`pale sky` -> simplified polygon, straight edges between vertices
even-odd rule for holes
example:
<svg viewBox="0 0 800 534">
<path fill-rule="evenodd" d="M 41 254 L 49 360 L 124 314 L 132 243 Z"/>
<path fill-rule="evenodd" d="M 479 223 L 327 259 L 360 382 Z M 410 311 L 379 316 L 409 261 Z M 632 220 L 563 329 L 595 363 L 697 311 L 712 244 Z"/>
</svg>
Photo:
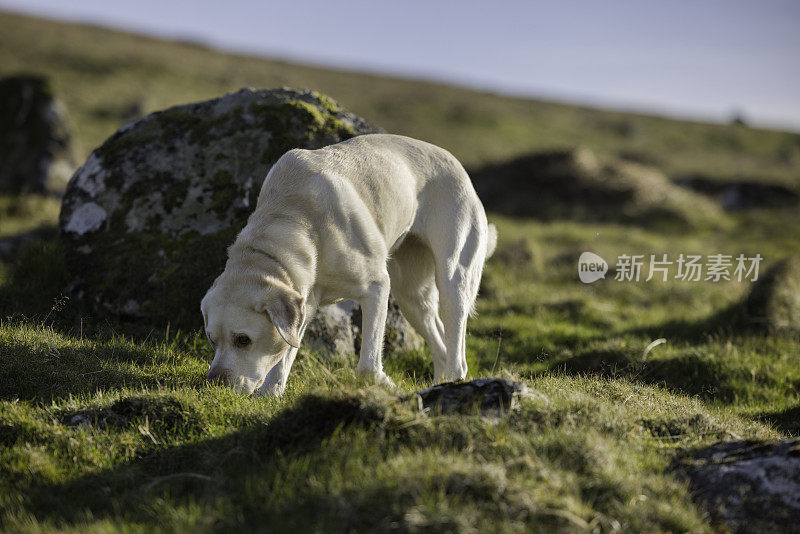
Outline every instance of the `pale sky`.
<svg viewBox="0 0 800 534">
<path fill-rule="evenodd" d="M 753 124 L 800 130 L 800 0 L 677 0 L 658 2 L 649 0 L 455 1 L 427 0 L 289 1 L 199 0 L 194 2 L 81 0 L 0 0 L 0 8 L 61 19 L 96 23 L 161 36 L 193 40 L 228 50 L 288 59 L 308 63 L 445 81 L 505 93 L 726 122 L 737 111 Z"/>
</svg>

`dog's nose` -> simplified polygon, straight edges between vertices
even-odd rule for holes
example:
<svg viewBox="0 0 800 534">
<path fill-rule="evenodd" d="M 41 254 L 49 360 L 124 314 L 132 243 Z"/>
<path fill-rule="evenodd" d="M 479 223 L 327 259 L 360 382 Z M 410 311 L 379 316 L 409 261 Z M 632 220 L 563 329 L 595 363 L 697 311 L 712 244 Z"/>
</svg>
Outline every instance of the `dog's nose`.
<svg viewBox="0 0 800 534">
<path fill-rule="evenodd" d="M 219 368 L 211 367 L 208 372 L 207 377 L 207 381 L 210 383 L 218 383 L 224 385 L 228 385 L 230 373 L 230 370 L 225 368 Z"/>
</svg>

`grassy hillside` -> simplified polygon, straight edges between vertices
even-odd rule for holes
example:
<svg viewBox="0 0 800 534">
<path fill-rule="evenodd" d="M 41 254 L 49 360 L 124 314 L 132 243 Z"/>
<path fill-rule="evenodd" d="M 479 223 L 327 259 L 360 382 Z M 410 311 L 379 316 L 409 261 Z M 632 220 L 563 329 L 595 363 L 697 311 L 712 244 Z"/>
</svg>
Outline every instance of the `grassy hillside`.
<svg viewBox="0 0 800 534">
<path fill-rule="evenodd" d="M 501 421 L 474 415 L 421 414 L 408 394 L 431 383 L 432 365 L 427 350 L 396 355 L 385 364 L 398 389 L 390 391 L 358 382 L 353 359 L 330 361 L 302 347 L 283 399 L 248 398 L 203 381 L 213 352 L 202 333 L 120 321 L 90 310 L 68 294 L 64 250 L 53 230 L 59 204 L 57 198 L 0 198 L 0 456 L 0 530 L 11 532 L 200 532 L 236 530 L 318 532 L 720 532 L 670 465 L 695 449 L 722 440 L 800 436 L 800 337 L 772 336 L 741 326 L 736 317 L 750 282 L 617 282 L 612 275 L 589 286 L 576 281 L 578 255 L 590 249 L 613 263 L 621 254 L 762 254 L 765 269 L 787 255 L 800 253 L 800 220 L 795 209 L 750 209 L 728 213 L 729 224 L 675 229 L 555 220 L 546 222 L 489 215 L 499 228 L 498 251 L 486 266 L 476 318 L 470 319 L 467 346 L 470 377 L 506 375 L 525 382 L 532 394 Z M 0 74 L 30 70 L 48 75 L 67 106 L 84 155 L 129 117 L 177 103 L 208 98 L 243 86 L 301 85 L 326 92 L 354 111 L 393 131 L 420 137 L 448 147 L 470 165 L 555 146 L 586 144 L 602 154 L 622 154 L 655 164 L 673 176 L 697 172 L 721 180 L 741 176 L 800 187 L 800 135 L 684 122 L 490 95 L 442 85 L 321 69 L 220 53 L 195 45 L 160 41 L 107 30 L 3 14 L 0 18 Z M 11 238 L 39 229 L 28 244 L 10 254 L 3 248 Z M 644 350 L 660 337 L 667 342 Z"/>
<path fill-rule="evenodd" d="M 348 108 L 393 132 L 420 138 L 448 148 L 469 167 L 535 150 L 583 144 L 603 154 L 619 154 L 658 166 L 672 176 L 699 174 L 722 179 L 741 176 L 800 187 L 800 134 L 751 130 L 743 126 L 702 124 L 627 113 L 603 111 L 536 100 L 504 97 L 440 84 L 312 67 L 259 58 L 223 53 L 193 44 L 164 41 L 95 27 L 55 22 L 0 12 L 0 75 L 22 72 L 41 72 L 51 77 L 56 91 L 70 111 L 82 155 L 86 155 L 129 118 L 172 105 L 210 98 L 246 86 L 264 88 L 285 86 L 313 88 L 334 97 Z"/>
</svg>

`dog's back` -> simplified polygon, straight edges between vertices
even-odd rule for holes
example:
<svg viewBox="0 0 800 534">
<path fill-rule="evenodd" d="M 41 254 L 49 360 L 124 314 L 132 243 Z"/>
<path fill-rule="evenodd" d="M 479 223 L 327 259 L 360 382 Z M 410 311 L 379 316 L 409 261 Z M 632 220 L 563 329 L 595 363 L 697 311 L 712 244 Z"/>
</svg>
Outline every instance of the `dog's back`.
<svg viewBox="0 0 800 534">
<path fill-rule="evenodd" d="M 357 198 L 371 215 L 390 245 L 410 231 L 424 238 L 428 232 L 425 227 L 435 219 L 435 224 L 455 223 L 459 219 L 477 217 L 485 221 L 483 209 L 466 172 L 457 159 L 444 149 L 428 143 L 403 136 L 387 134 L 371 134 L 358 137 L 317 150 L 294 149 L 282 156 L 270 172 L 262 188 L 258 203 L 268 202 L 274 205 L 287 204 L 275 197 L 290 195 L 302 202 L 311 204 L 315 210 L 338 209 Z"/>
</svg>

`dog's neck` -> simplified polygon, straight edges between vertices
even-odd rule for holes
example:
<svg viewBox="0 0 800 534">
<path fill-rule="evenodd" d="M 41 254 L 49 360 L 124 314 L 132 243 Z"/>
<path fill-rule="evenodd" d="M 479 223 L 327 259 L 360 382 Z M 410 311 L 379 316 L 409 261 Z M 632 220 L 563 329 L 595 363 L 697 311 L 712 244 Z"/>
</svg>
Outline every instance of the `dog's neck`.
<svg viewBox="0 0 800 534">
<path fill-rule="evenodd" d="M 315 280 L 316 256 L 309 257 L 308 247 L 298 247 L 295 251 L 292 246 L 279 249 L 268 246 L 272 241 L 265 236 L 260 239 L 249 239 L 237 240 L 229 250 L 229 258 L 244 265 L 249 270 L 254 271 L 263 276 L 274 278 L 292 288 L 305 298 L 308 297 Z"/>
<path fill-rule="evenodd" d="M 268 252 L 249 245 L 243 248 L 243 255 L 249 255 L 248 262 L 251 264 L 256 263 L 260 271 L 264 272 L 286 284 L 292 286 L 294 285 L 290 275 L 284 264 L 277 258 Z"/>
</svg>

